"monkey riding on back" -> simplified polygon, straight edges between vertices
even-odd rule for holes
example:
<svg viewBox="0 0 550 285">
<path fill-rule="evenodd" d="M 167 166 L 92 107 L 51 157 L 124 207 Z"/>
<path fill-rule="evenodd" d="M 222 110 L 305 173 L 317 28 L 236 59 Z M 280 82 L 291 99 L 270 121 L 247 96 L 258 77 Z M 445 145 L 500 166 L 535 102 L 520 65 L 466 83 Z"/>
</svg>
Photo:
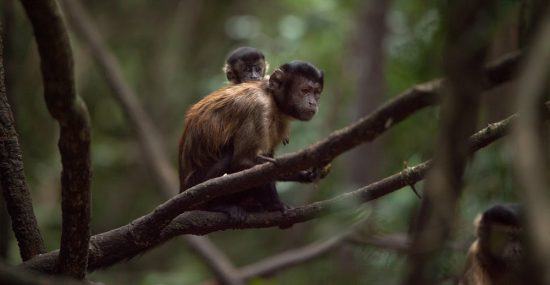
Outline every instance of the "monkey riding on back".
<svg viewBox="0 0 550 285">
<path fill-rule="evenodd" d="M 264 79 L 266 73 L 269 66 L 263 53 L 256 48 L 248 47 L 239 47 L 230 53 L 226 60 L 223 70 L 229 82 L 236 84 Z"/>
<path fill-rule="evenodd" d="M 295 120 L 308 121 L 317 113 L 320 97 L 324 83 L 323 72 L 308 62 L 294 61 L 282 65 L 272 73 L 269 79 L 264 79 L 226 86 L 210 94 L 191 107 L 186 114 L 183 133 L 180 141 L 179 154 L 180 192 L 209 179 L 229 173 L 234 173 L 271 160 L 278 145 L 288 139 L 290 121 Z M 236 219 L 244 219 L 247 212 L 284 211 L 288 208 L 279 198 L 274 182 L 270 182 L 233 194 L 219 197 L 203 205 L 201 209 L 224 212 Z M 304 171 L 287 180 L 306 182 L 312 176 L 310 171 Z"/>
</svg>

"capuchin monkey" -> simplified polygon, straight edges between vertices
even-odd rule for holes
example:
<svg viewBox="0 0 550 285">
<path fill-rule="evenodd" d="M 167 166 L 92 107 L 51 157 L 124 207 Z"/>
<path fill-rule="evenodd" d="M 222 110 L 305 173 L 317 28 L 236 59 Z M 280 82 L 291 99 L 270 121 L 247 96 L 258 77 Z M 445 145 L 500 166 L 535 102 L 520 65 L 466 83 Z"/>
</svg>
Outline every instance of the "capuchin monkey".
<svg viewBox="0 0 550 285">
<path fill-rule="evenodd" d="M 520 207 L 516 204 L 500 204 L 492 207 L 476 218 L 475 225 L 477 238 L 469 249 L 464 276 L 459 284 L 464 285 L 497 285 L 528 284 L 525 273 L 525 257 L 524 232 L 522 216 Z"/>
<path fill-rule="evenodd" d="M 274 150 L 283 141 L 288 138 L 290 120 L 309 121 L 317 112 L 324 83 L 323 72 L 308 62 L 300 61 L 293 61 L 280 66 L 269 78 L 226 86 L 210 94 L 191 107 L 186 113 L 184 130 L 180 140 L 179 155 L 180 192 L 206 180 L 229 173 L 237 172 L 267 161 L 273 161 Z M 224 212 L 237 219 L 244 219 L 247 212 L 284 211 L 288 208 L 279 198 L 274 182 L 271 182 L 237 193 L 220 197 L 199 207 L 200 209 Z M 311 171 L 304 171 L 289 179 L 306 182 L 313 176 Z"/>
<path fill-rule="evenodd" d="M 234 84 L 238 84 L 251 81 L 263 80 L 268 69 L 268 65 L 262 52 L 257 49 L 250 47 L 239 47 L 230 53 L 223 68 L 229 82 Z"/>
</svg>

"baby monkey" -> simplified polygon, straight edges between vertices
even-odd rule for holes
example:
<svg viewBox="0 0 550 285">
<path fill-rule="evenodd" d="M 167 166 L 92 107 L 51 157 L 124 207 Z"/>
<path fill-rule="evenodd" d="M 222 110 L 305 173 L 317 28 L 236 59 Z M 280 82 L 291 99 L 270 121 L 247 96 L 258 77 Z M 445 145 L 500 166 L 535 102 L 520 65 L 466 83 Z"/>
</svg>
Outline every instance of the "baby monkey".
<svg viewBox="0 0 550 285">
<path fill-rule="evenodd" d="M 495 285 L 530 284 L 526 281 L 524 252 L 525 252 L 523 223 L 520 206 L 516 204 L 500 204 L 492 207 L 476 218 L 475 224 L 477 238 L 471 246 L 468 253 L 465 273 L 460 283 L 462 285 Z"/>
<path fill-rule="evenodd" d="M 263 53 L 257 49 L 250 47 L 239 47 L 230 53 L 223 68 L 223 70 L 226 74 L 228 81 L 234 84 L 238 84 L 246 82 L 264 79 L 266 73 L 268 68 L 268 64 L 265 60 Z"/>
</svg>

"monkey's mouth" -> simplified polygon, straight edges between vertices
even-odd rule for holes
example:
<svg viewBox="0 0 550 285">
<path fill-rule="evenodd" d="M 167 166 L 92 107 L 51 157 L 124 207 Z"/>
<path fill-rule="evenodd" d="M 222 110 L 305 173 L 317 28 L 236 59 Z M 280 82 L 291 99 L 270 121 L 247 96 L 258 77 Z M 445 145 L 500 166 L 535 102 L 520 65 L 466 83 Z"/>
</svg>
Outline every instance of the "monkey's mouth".
<svg viewBox="0 0 550 285">
<path fill-rule="evenodd" d="M 316 113 L 316 110 L 306 109 L 301 112 L 300 120 L 305 121 L 307 121 L 313 118 Z"/>
<path fill-rule="evenodd" d="M 244 81 L 258 81 L 262 79 L 262 77 L 258 75 L 254 75 L 252 76 L 248 76 L 247 79 L 246 77 Z"/>
</svg>

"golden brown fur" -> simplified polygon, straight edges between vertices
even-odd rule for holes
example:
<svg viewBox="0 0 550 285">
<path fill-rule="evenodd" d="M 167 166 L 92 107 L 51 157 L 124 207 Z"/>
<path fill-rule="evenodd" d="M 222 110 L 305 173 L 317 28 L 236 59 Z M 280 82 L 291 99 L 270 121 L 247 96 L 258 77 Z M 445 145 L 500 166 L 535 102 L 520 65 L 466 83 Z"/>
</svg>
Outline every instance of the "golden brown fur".
<svg viewBox="0 0 550 285">
<path fill-rule="evenodd" d="M 250 165 L 244 165 L 240 168 L 251 167 L 258 154 L 270 156 L 282 140 L 288 136 L 289 117 L 280 112 L 272 96 L 266 90 L 268 84 L 267 79 L 234 85 L 228 85 L 210 94 L 191 107 L 186 114 L 184 131 L 180 141 L 179 155 L 181 192 L 189 187 L 189 179 L 192 174 L 200 169 L 207 169 L 222 158 L 224 150 L 229 149 L 233 152 L 233 157 L 238 158 L 239 162 L 250 161 Z M 244 137 L 248 139 L 237 139 Z"/>
</svg>

